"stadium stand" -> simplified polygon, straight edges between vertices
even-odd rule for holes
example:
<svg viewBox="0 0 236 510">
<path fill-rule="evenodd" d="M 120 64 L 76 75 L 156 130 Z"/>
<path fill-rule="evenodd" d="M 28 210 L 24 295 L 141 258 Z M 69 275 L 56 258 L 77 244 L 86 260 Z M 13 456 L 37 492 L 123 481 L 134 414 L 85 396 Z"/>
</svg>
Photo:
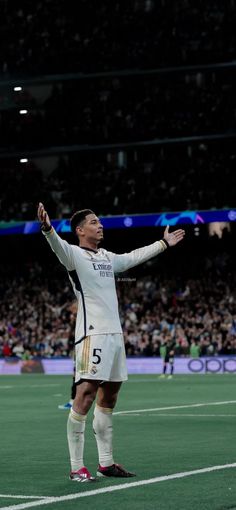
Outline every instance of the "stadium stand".
<svg viewBox="0 0 236 510">
<path fill-rule="evenodd" d="M 192 72 L 188 70 L 184 72 L 143 75 L 114 76 L 109 78 L 82 79 L 46 86 L 36 87 L 13 93 L 9 107 L 2 105 L 2 120 L 0 128 L 1 146 L 6 148 L 10 146 L 16 150 L 28 150 L 63 145 L 88 144 L 125 143 L 179 137 L 215 134 L 227 132 L 229 135 L 235 128 L 235 115 L 236 103 L 234 91 L 236 78 L 236 68 L 217 71 Z M 19 114 L 24 110 L 28 114 Z"/>
<path fill-rule="evenodd" d="M 1 45 L 2 51 L 0 61 L 2 71 L 5 75 L 20 74 L 49 74 L 63 72 L 91 72 L 130 68 L 148 68 L 165 67 L 173 65 L 188 65 L 209 63 L 235 59 L 235 0 L 229 0 L 226 4 L 219 0 L 191 2 L 187 0 L 182 0 L 174 4 L 168 0 L 157 2 L 152 0 L 120 1 L 111 2 L 104 0 L 98 4 L 95 0 L 88 2 L 84 0 L 80 1 L 80 15 L 78 15 L 76 2 L 69 3 L 64 0 L 59 3 L 53 0 L 31 2 L 27 0 L 23 0 L 14 6 L 7 2 L 3 2 L 1 20 Z"/>
<path fill-rule="evenodd" d="M 235 113 L 236 45 L 235 34 L 236 0 L 230 0 L 226 3 L 216 0 L 192 2 L 184 0 L 178 2 L 145 0 L 108 2 L 80 1 L 80 17 L 75 14 L 76 3 L 52 0 L 38 1 L 21 0 L 16 6 L 3 1 L 0 23 L 0 152 L 1 163 L 0 212 L 2 221 L 35 219 L 37 201 L 43 200 L 53 218 L 67 218 L 78 208 L 86 207 L 91 203 L 98 215 L 235 207 Z M 123 280 L 117 281 L 127 355 L 159 355 L 161 344 L 169 337 L 175 337 L 177 354 L 189 355 L 191 347 L 196 342 L 200 347 L 200 354 L 236 354 L 235 268 L 233 262 L 221 253 L 216 260 L 206 257 L 202 274 L 184 275 L 180 281 L 177 277 L 154 277 L 149 273 L 127 286 Z M 54 270 L 48 274 L 42 265 L 34 260 L 19 268 L 5 264 L 0 286 L 0 355 L 21 357 L 42 356 L 71 356 L 75 315 L 71 290 L 66 284 L 63 291 Z M 21 91 L 14 90 L 15 85 L 22 85 Z"/>
<path fill-rule="evenodd" d="M 0 212 L 2 220 L 31 220 L 35 218 L 35 207 L 39 199 L 45 201 L 52 217 L 68 217 L 76 208 L 86 206 L 91 197 L 98 214 L 113 214 L 234 207 L 235 115 L 236 107 L 234 90 L 235 80 L 235 0 L 230 0 L 225 6 L 218 0 L 193 4 L 188 0 L 178 2 L 143 0 L 111 3 L 105 0 L 98 6 L 95 1 L 81 1 L 79 19 L 74 10 L 76 5 L 52 0 L 31 2 L 24 0 L 13 8 L 9 2 L 4 2 L 0 25 L 1 52 L 0 59 L 0 146 L 1 168 Z M 148 193 L 143 193 L 144 179 L 147 184 Z M 21 90 L 14 90 L 15 85 L 22 85 Z M 23 165 L 21 159 L 29 161 Z"/>
<path fill-rule="evenodd" d="M 50 159 L 31 160 L 25 164 L 18 162 L 13 166 L 12 160 L 2 161 L 0 199 L 1 220 L 35 220 L 37 202 L 44 200 L 52 218 L 70 217 L 75 210 L 85 207 L 91 202 L 98 215 L 136 213 L 140 211 L 144 213 L 164 211 L 199 210 L 215 208 L 230 208 L 235 206 L 235 166 L 236 154 L 234 141 L 225 140 L 221 142 L 177 145 L 172 147 L 161 147 L 118 153 L 122 160 L 120 164 L 117 154 L 107 153 L 96 154 L 92 153 L 67 155 Z M 145 192 L 142 186 L 145 179 Z"/>
<path fill-rule="evenodd" d="M 210 255 L 209 246 L 205 258 L 200 261 L 199 256 L 191 262 L 191 268 L 185 262 L 180 269 L 181 250 L 177 257 L 176 267 L 164 266 L 155 266 L 155 262 L 147 265 L 145 269 L 135 269 L 120 277 L 116 281 L 127 354 L 131 356 L 160 356 L 160 345 L 170 338 L 176 342 L 176 355 L 189 356 L 192 343 L 196 343 L 199 347 L 201 356 L 222 354 L 236 354 L 236 303 L 235 287 L 236 275 L 232 252 L 222 250 L 222 241 L 214 239 L 215 255 Z M 0 334 L 0 356 L 28 359 L 35 357 L 56 357 L 73 356 L 73 340 L 76 311 L 73 293 L 64 270 L 56 263 L 48 266 L 39 261 L 33 261 L 20 265 L 6 265 L 1 275 Z M 180 272 L 179 277 L 175 276 L 177 266 Z M 9 287 L 9 276 L 12 280 Z"/>
</svg>

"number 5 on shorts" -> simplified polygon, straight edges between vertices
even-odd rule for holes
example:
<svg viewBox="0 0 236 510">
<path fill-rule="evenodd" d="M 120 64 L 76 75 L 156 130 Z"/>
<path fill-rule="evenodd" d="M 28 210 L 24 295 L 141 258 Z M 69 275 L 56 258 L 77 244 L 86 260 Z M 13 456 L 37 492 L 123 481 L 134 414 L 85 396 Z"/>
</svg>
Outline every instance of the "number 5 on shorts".
<svg viewBox="0 0 236 510">
<path fill-rule="evenodd" d="M 102 351 L 102 349 L 96 348 L 94 348 L 93 351 L 93 358 L 97 359 L 96 360 L 95 362 L 93 359 L 93 364 L 99 364 L 101 361 L 101 356 L 97 353 L 101 353 Z"/>
</svg>

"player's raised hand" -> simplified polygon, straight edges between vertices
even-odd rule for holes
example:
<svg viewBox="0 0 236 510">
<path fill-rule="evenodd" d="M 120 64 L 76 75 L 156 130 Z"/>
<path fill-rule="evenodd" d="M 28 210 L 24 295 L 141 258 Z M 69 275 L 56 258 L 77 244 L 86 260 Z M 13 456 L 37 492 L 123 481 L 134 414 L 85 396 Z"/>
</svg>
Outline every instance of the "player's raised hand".
<svg viewBox="0 0 236 510">
<path fill-rule="evenodd" d="M 170 233 L 169 230 L 169 225 L 168 225 L 165 230 L 164 233 L 164 239 L 168 242 L 169 246 L 174 246 L 184 238 L 185 232 L 184 230 L 180 229 L 173 231 L 175 232 Z"/>
<path fill-rule="evenodd" d="M 38 210 L 37 213 L 39 221 L 40 221 L 42 230 L 47 231 L 48 231 L 51 229 L 51 225 L 49 217 L 46 210 L 45 211 L 44 205 L 40 202 L 38 206 Z"/>
</svg>

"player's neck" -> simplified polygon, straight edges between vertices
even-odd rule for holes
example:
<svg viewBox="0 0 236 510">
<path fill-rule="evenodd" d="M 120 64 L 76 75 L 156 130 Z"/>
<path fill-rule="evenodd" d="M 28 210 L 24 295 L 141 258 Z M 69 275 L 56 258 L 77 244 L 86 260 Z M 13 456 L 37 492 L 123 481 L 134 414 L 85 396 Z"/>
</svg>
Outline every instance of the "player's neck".
<svg viewBox="0 0 236 510">
<path fill-rule="evenodd" d="M 81 242 L 81 248 L 96 251 L 98 250 L 98 242 L 96 242 L 85 240 L 87 241 Z"/>
</svg>

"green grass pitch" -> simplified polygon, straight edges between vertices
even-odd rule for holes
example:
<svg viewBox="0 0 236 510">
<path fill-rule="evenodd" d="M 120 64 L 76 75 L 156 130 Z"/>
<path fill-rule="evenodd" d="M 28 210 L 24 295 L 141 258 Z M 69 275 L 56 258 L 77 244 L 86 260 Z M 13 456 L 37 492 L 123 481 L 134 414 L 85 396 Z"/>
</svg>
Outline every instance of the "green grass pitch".
<svg viewBox="0 0 236 510">
<path fill-rule="evenodd" d="M 142 484 L 145 480 L 217 466 L 236 463 L 236 387 L 234 374 L 210 375 L 179 375 L 170 380 L 164 380 L 152 375 L 130 376 L 129 381 L 123 385 L 116 410 L 114 417 L 114 446 L 115 460 L 137 473 L 137 477 L 127 480 L 100 480 L 93 484 L 78 484 L 69 480 L 69 463 L 66 436 L 67 411 L 58 410 L 58 405 L 69 400 L 71 378 L 66 376 L 26 375 L 0 377 L 0 507 L 21 510 L 36 507 L 54 510 L 71 510 L 77 508 L 81 510 L 110 510 L 114 508 L 125 510 L 236 510 L 236 467 L 203 472 L 174 479 L 158 480 L 154 483 Z M 85 463 L 92 473 L 96 473 L 97 452 L 92 430 L 92 411 L 86 424 Z M 61 497 L 74 494 L 75 498 L 48 502 L 45 497 Z M 137 482 L 134 487 L 128 487 L 117 490 L 115 486 Z M 93 495 L 82 495 L 88 491 L 94 491 Z M 218 401 L 220 405 L 209 405 Z M 192 404 L 205 404 L 197 407 Z M 111 493 L 109 487 L 115 487 Z"/>
</svg>

